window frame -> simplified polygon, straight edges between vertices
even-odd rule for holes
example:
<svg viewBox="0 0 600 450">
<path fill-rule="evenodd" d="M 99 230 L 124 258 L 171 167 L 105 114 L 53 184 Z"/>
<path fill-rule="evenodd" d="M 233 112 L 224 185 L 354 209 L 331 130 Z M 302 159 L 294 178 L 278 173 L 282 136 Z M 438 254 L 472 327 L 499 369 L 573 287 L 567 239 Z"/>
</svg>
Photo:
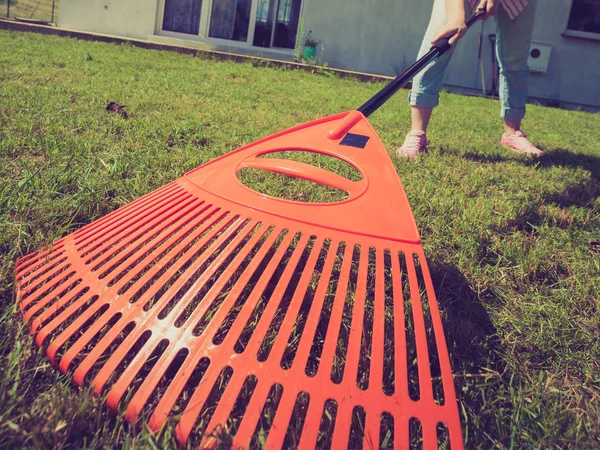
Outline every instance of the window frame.
<svg viewBox="0 0 600 450">
<path fill-rule="evenodd" d="M 171 31 L 163 30 L 164 22 L 164 15 L 166 4 L 166 0 L 159 0 L 157 3 L 157 17 L 155 29 L 155 35 L 175 38 L 206 43 L 207 41 L 205 37 L 207 33 L 206 9 L 208 1 L 206 0 L 202 0 L 202 4 L 200 10 L 200 16 L 199 33 L 198 35 Z"/>
<path fill-rule="evenodd" d="M 566 17 L 564 30 L 562 34 L 562 37 L 583 39 L 596 41 L 600 41 L 600 31 L 596 33 L 596 32 L 583 31 L 570 29 L 568 28 L 571 15 L 576 0 L 572 0 L 568 10 Z"/>
</svg>

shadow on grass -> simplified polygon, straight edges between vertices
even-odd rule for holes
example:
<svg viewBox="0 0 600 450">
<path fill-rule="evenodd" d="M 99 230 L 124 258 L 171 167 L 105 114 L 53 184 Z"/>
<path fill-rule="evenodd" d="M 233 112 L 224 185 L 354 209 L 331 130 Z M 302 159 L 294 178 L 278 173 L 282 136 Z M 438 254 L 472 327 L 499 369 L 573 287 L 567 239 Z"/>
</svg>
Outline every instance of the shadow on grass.
<svg viewBox="0 0 600 450">
<path fill-rule="evenodd" d="M 593 179 L 597 180 L 600 179 L 600 157 L 572 152 L 562 148 L 557 148 L 547 152 L 539 158 L 526 160 L 523 162 L 528 166 L 534 166 L 540 168 L 556 167 L 577 168 L 585 169 L 589 171 Z"/>
<path fill-rule="evenodd" d="M 553 167 L 581 168 L 589 171 L 593 179 L 600 179 L 600 157 L 572 152 L 562 148 L 556 148 L 556 149 L 548 151 L 538 158 L 518 159 L 510 158 L 496 154 L 484 154 L 468 152 L 462 155 L 466 159 L 475 162 L 487 163 L 488 164 L 503 163 L 509 161 L 516 161 L 528 166 L 543 169 Z"/>
<path fill-rule="evenodd" d="M 527 161 L 527 165 L 536 166 L 540 168 L 555 167 L 559 167 L 580 168 L 589 171 L 593 182 L 589 183 L 579 183 L 568 186 L 563 192 L 550 195 L 548 200 L 562 207 L 567 208 L 573 206 L 588 208 L 592 207 L 594 202 L 600 195 L 600 183 L 596 182 L 600 180 L 600 157 L 590 155 L 576 154 L 564 149 L 559 148 L 549 152 L 545 153 L 537 164 L 535 161 Z"/>
<path fill-rule="evenodd" d="M 487 164 L 493 164 L 504 163 L 510 160 L 504 156 L 497 154 L 486 154 L 480 153 L 466 152 L 461 156 L 465 159 L 469 161 L 482 163 Z"/>
<path fill-rule="evenodd" d="M 507 365 L 502 356 L 505 350 L 484 304 L 489 308 L 502 302 L 491 288 L 480 294 L 472 289 L 468 281 L 457 268 L 451 265 L 439 265 L 431 264 L 430 270 L 435 290 L 443 317 L 445 333 L 453 371 L 466 448 L 490 448 L 496 445 L 509 446 L 511 438 L 510 431 L 510 420 L 513 409 L 509 394 L 509 386 L 512 375 L 507 371 Z"/>
<path fill-rule="evenodd" d="M 503 163 L 509 161 L 515 161 L 520 162 L 526 166 L 541 170 L 553 167 L 578 168 L 589 171 L 592 179 L 596 181 L 600 180 L 600 157 L 589 155 L 574 153 L 562 148 L 558 148 L 547 152 L 539 158 L 525 159 L 515 159 L 493 154 L 489 155 L 474 153 L 466 153 L 462 156 L 468 160 L 488 164 L 494 164 Z M 563 192 L 550 194 L 547 198 L 547 200 L 561 207 L 566 208 L 574 206 L 589 208 L 600 195 L 600 184 L 596 183 L 579 183 L 568 186 Z"/>
</svg>

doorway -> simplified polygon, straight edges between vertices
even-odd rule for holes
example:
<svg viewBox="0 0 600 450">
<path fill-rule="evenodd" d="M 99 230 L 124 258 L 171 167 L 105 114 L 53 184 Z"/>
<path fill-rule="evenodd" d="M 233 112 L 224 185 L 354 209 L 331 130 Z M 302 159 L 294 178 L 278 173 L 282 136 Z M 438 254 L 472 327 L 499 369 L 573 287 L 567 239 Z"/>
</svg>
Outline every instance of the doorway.
<svg viewBox="0 0 600 450">
<path fill-rule="evenodd" d="M 301 0 L 258 0 L 253 41 L 253 46 L 269 48 L 276 48 L 293 49 L 295 46 L 301 9 Z"/>
<path fill-rule="evenodd" d="M 167 31 L 194 35 L 198 35 L 200 30 L 200 13 L 202 4 L 202 0 L 165 0 L 164 14 L 163 21 L 162 30 Z"/>
<path fill-rule="evenodd" d="M 210 22 L 209 37 L 245 42 L 248 40 L 248 34 L 250 19 L 250 14 L 251 0 L 213 0 Z"/>
<path fill-rule="evenodd" d="M 228 41 L 228 45 L 237 45 L 249 48 L 253 47 L 270 48 L 287 53 L 295 47 L 299 23 L 301 15 L 302 0 L 162 0 L 162 14 L 159 31 L 166 36 L 179 37 L 189 36 L 190 39 L 202 40 L 211 38 L 215 44 L 226 44 L 219 40 Z"/>
</svg>

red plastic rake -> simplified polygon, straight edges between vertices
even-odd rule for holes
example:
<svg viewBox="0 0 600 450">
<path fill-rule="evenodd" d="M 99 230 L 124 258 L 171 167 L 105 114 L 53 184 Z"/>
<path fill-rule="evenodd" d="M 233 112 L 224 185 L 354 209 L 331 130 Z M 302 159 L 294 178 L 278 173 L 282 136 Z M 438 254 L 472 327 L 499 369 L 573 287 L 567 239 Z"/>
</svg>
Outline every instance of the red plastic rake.
<svg viewBox="0 0 600 450">
<path fill-rule="evenodd" d="M 462 447 L 461 429 L 450 365 L 433 287 L 410 207 L 387 152 L 366 118 L 413 75 L 446 48 L 442 43 L 357 111 L 338 114 L 279 133 L 217 159 L 39 251 L 17 261 L 17 300 L 38 344 L 47 348 L 48 356 L 79 385 L 91 384 L 97 393 L 106 393 L 109 408 L 126 407 L 126 417 L 134 423 L 142 414 L 157 431 L 167 420 L 176 424 L 176 436 L 181 443 L 213 447 L 218 442 L 245 447 L 300 448 L 403 448 L 420 443 L 430 449 L 447 440 L 455 450 Z M 238 180 L 239 171 L 249 168 L 302 178 L 346 192 L 347 199 L 327 204 L 306 204 L 269 197 L 251 190 Z M 317 153 L 341 160 L 361 172 L 357 182 L 312 165 L 277 157 L 283 151 Z"/>
</svg>

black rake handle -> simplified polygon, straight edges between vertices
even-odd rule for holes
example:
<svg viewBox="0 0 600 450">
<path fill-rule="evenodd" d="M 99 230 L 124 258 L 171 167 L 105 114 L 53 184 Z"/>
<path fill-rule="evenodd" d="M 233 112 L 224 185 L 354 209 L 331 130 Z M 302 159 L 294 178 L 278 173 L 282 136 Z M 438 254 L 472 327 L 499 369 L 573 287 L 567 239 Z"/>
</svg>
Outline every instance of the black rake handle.
<svg viewBox="0 0 600 450">
<path fill-rule="evenodd" d="M 359 108 L 358 109 L 365 117 L 369 116 L 385 103 L 391 96 L 410 81 L 417 74 L 434 59 L 442 55 L 452 47 L 448 38 L 443 38 L 434 44 L 429 52 L 422 57 L 404 72 L 398 76 Z M 465 22 L 468 29 L 470 27 L 485 15 L 485 10 L 481 9 L 477 9 L 475 13 Z"/>
</svg>

